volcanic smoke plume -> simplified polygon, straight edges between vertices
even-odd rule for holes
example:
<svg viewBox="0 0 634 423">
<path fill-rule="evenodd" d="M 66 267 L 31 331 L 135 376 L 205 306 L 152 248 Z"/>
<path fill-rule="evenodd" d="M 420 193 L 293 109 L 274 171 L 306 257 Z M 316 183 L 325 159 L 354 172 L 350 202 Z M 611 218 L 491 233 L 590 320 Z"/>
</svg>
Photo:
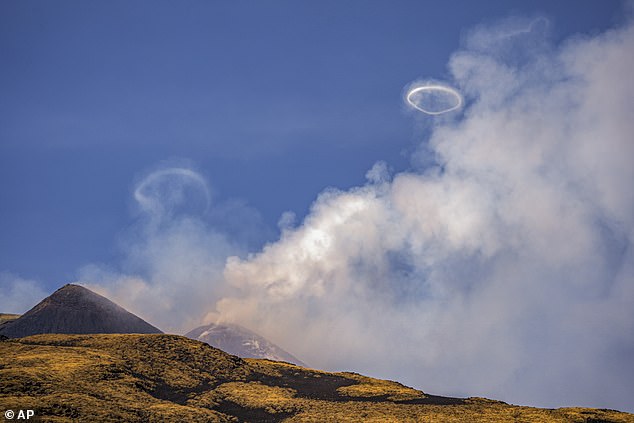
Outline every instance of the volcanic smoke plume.
<svg viewBox="0 0 634 423">
<path fill-rule="evenodd" d="M 442 87 L 452 87 L 441 114 L 429 116 L 412 109 L 412 115 L 429 130 L 412 160 L 414 170 L 391 174 L 380 161 L 367 173 L 367 184 L 345 191 L 330 189 L 320 193 L 306 218 L 295 227 L 287 212 L 282 218 L 280 239 L 251 254 L 207 218 L 220 208 L 213 202 L 203 175 L 185 166 L 168 166 L 147 175 L 136 185 L 135 197 L 142 211 L 136 227 L 122 243 L 126 259 L 119 270 L 90 265 L 82 270 L 80 280 L 166 331 L 186 331 L 204 323 L 227 322 L 247 327 L 312 365 L 326 370 L 351 370 L 400 381 L 437 394 L 487 396 L 511 402 L 543 406 L 583 405 L 631 410 L 634 393 L 634 193 L 631 185 L 634 178 L 634 79 L 634 28 L 630 25 L 592 37 L 578 37 L 555 46 L 547 40 L 545 19 L 528 22 L 512 21 L 472 31 L 449 61 L 450 78 Z M 254 228 L 255 214 L 244 207 L 225 208 L 226 216 L 240 217 L 243 228 Z M 416 101 L 427 101 L 427 90 L 419 90 Z"/>
<path fill-rule="evenodd" d="M 278 241 L 245 258 L 229 257 L 224 273 L 226 282 L 238 292 L 219 301 L 216 307 L 223 318 L 252 328 L 316 366 L 331 369 L 352 369 L 383 377 L 395 378 L 430 391 L 448 394 L 474 394 L 545 406 L 575 404 L 625 408 L 634 395 L 634 255 L 634 135 L 634 79 L 634 29 L 631 25 L 591 38 L 574 38 L 555 49 L 543 34 L 544 24 L 508 21 L 497 28 L 478 28 L 466 39 L 464 47 L 450 58 L 449 67 L 455 85 L 465 98 L 464 109 L 439 116 L 422 151 L 436 155 L 435 165 L 393 175 L 372 169 L 368 184 L 346 191 L 328 190 L 320 194 L 307 218 L 297 227 L 286 228 Z"/>
</svg>

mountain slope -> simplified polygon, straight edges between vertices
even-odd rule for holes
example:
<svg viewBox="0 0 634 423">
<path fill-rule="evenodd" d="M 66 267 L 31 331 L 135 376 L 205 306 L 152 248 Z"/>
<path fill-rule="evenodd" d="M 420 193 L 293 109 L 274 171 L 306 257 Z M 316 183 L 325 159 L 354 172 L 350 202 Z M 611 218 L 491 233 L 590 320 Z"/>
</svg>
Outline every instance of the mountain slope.
<svg viewBox="0 0 634 423">
<path fill-rule="evenodd" d="M 20 315 L 18 314 L 12 314 L 4 313 L 0 313 L 0 325 L 14 320 L 20 317 Z"/>
<path fill-rule="evenodd" d="M 300 360 L 276 345 L 259 335 L 241 326 L 233 324 L 212 324 L 201 326 L 185 334 L 186 337 L 204 342 L 212 346 L 234 355 L 244 358 L 252 358 L 267 359 L 277 361 L 283 361 L 302 366 L 306 366 Z"/>
<path fill-rule="evenodd" d="M 80 334 L 97 333 L 161 333 L 160 330 L 102 296 L 95 293 L 79 285 L 67 284 L 42 301 L 19 318 L 5 323 L 0 327 L 0 334 L 12 338 L 48 333 Z"/>
<path fill-rule="evenodd" d="M 18 314 L 14 314 L 0 313 L 0 336 L 4 336 L 2 334 L 2 328 L 6 325 L 20 317 L 20 315 Z"/>
<path fill-rule="evenodd" d="M 51 422 L 92 421 L 160 422 L 166 421 L 203 422 L 311 422 L 404 421 L 475 422 L 508 421 L 537 422 L 634 422 L 634 415 L 614 411 L 576 408 L 553 410 L 511 406 L 500 402 L 476 398 L 462 399 L 432 396 L 394 382 L 378 380 L 352 373 L 329 373 L 266 360 L 243 359 L 227 354 L 204 343 L 173 335 L 41 335 L 0 341 L 0 409 L 34 409 L 38 421 Z"/>
</svg>

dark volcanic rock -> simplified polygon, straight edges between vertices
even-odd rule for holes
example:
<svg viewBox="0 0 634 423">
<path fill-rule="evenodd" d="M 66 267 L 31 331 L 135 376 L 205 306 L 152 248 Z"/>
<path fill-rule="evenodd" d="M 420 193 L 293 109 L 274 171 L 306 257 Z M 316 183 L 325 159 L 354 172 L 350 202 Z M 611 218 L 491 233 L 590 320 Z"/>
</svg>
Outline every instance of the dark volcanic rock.
<svg viewBox="0 0 634 423">
<path fill-rule="evenodd" d="M 118 333 L 138 333 L 143 334 L 162 333 L 160 330 L 102 296 L 95 293 L 79 285 L 67 284 L 42 301 L 26 313 L 17 319 L 4 323 L 0 328 L 0 334 L 12 338 L 24 337 L 30 335 L 50 333 L 71 334 Z"/>
<path fill-rule="evenodd" d="M 209 324 L 197 328 L 185 334 L 186 337 L 204 342 L 214 347 L 242 358 L 251 358 L 266 359 L 278 361 L 283 361 L 306 367 L 306 365 L 289 353 L 261 336 L 241 326 L 233 324 Z"/>
</svg>

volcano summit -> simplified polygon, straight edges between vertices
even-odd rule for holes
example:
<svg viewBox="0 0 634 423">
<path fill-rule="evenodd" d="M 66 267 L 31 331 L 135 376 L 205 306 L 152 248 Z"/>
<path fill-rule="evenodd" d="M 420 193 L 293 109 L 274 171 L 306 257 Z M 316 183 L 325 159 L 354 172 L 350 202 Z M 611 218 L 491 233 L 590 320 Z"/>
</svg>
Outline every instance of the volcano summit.
<svg viewBox="0 0 634 423">
<path fill-rule="evenodd" d="M 149 334 L 163 332 L 104 297 L 95 293 L 88 289 L 74 284 L 67 284 L 42 301 L 19 318 L 5 323 L 0 327 L 0 334 L 10 338 L 16 338 L 39 334 L 55 333 L 62 334 L 130 333 Z"/>
</svg>

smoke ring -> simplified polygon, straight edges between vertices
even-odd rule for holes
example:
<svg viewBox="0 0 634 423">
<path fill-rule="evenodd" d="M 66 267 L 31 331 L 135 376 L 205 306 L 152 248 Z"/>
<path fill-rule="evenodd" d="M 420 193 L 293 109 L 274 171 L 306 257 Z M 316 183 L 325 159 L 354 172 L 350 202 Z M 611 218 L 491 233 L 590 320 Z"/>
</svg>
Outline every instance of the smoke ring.
<svg viewBox="0 0 634 423">
<path fill-rule="evenodd" d="M 209 209 L 211 201 L 208 187 L 206 182 L 202 176 L 195 171 L 185 168 L 168 168 L 153 172 L 144 178 L 137 186 L 134 192 L 134 197 L 137 202 L 144 210 L 156 212 L 159 207 L 160 200 L 144 193 L 145 189 L 162 178 L 171 177 L 179 177 L 187 179 L 199 187 L 204 195 L 205 208 L 205 212 Z"/>
<path fill-rule="evenodd" d="M 460 108 L 463 103 L 462 97 L 458 91 L 450 87 L 436 84 L 434 85 L 424 85 L 413 88 L 407 93 L 406 100 L 409 105 L 422 112 L 431 115 L 440 115 Z M 424 91 L 434 92 L 434 91 L 448 94 L 454 98 L 455 98 L 455 105 L 439 110 L 430 110 L 423 107 L 412 99 L 413 96 Z"/>
</svg>

